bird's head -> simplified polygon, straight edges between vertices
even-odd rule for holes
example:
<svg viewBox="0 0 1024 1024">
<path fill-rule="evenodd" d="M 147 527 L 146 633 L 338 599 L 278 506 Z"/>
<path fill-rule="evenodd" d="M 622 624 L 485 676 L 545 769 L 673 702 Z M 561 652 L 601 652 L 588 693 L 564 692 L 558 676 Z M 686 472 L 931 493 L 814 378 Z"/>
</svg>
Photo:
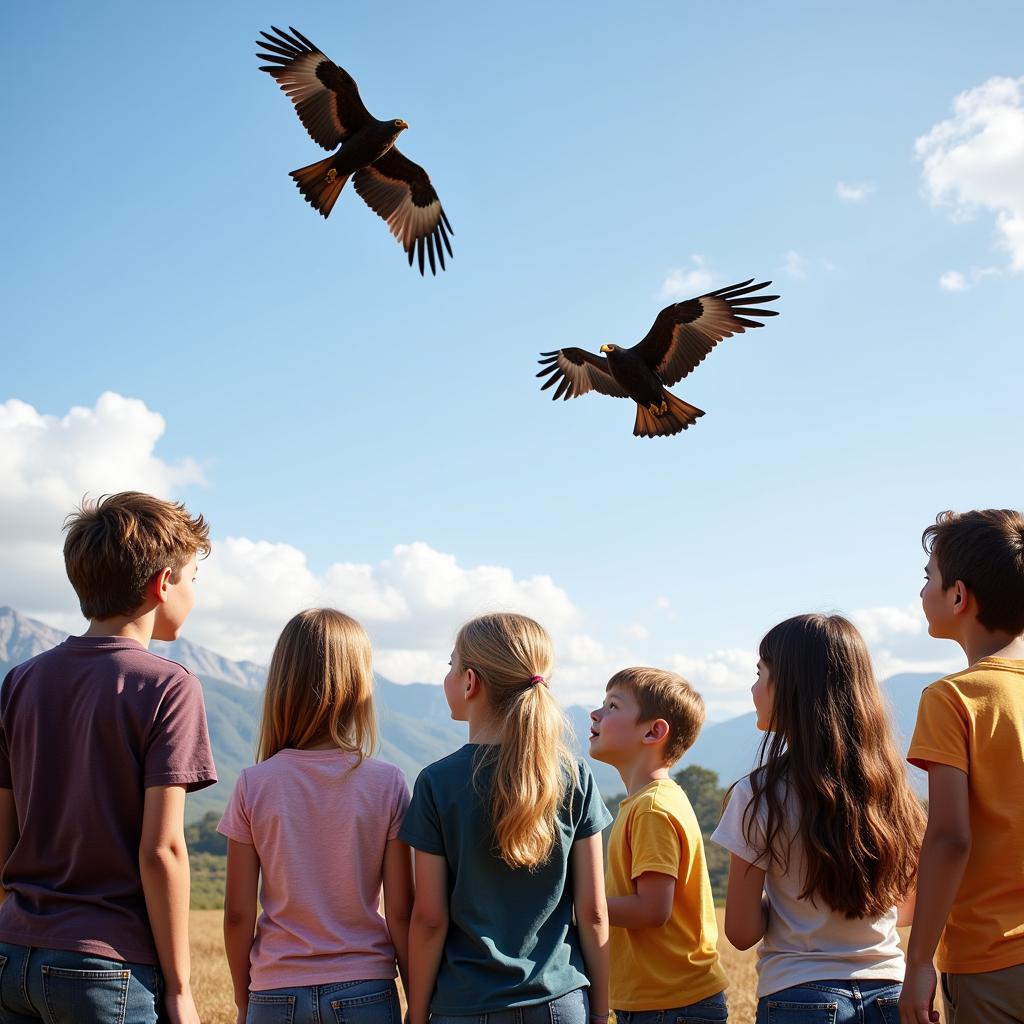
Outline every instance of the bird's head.
<svg viewBox="0 0 1024 1024">
<path fill-rule="evenodd" d="M 609 353 L 616 352 L 619 348 L 614 344 L 602 344 L 600 347 L 600 352 L 605 353 Z"/>
<path fill-rule="evenodd" d="M 408 123 L 402 119 L 394 119 L 391 126 L 395 129 L 396 133 L 400 132 L 409 128 Z"/>
</svg>

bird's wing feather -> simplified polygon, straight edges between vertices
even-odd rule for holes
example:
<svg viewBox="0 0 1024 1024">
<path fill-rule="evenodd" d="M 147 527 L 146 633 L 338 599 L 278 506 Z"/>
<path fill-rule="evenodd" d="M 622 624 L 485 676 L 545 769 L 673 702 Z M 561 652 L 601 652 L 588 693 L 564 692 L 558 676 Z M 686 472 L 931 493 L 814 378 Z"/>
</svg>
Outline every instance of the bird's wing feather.
<svg viewBox="0 0 1024 1024">
<path fill-rule="evenodd" d="M 552 400 L 575 398 L 594 390 L 609 396 L 623 398 L 630 397 L 612 376 L 606 359 L 580 348 L 572 347 L 542 354 L 539 362 L 543 368 L 536 377 L 549 376 L 540 390 L 544 390 L 558 383 L 558 387 L 552 396 Z"/>
<path fill-rule="evenodd" d="M 778 310 L 759 308 L 761 304 L 776 300 L 778 295 L 753 294 L 772 283 L 768 281 L 755 284 L 750 280 L 666 307 L 660 312 L 648 334 L 630 351 L 641 357 L 646 364 L 657 373 L 666 386 L 671 386 L 689 374 L 722 339 L 764 325 L 753 317 L 763 318 L 778 315 Z"/>
<path fill-rule="evenodd" d="M 352 133 L 373 120 L 362 101 L 355 80 L 342 68 L 335 64 L 304 36 L 292 27 L 291 34 L 275 27 L 272 34 L 261 32 L 265 39 L 256 41 L 266 52 L 257 55 L 271 63 L 260 68 L 272 76 L 294 104 L 297 114 L 313 140 L 326 149 L 335 149 Z"/>
<path fill-rule="evenodd" d="M 407 252 L 410 266 L 417 255 L 420 272 L 424 272 L 424 256 L 428 256 L 432 273 L 436 273 L 435 259 L 445 268 L 444 248 L 452 256 L 449 233 L 454 233 L 425 170 L 393 147 L 373 163 L 357 170 L 353 177 L 353 186 L 370 208 L 386 221 L 391 232 Z"/>
</svg>

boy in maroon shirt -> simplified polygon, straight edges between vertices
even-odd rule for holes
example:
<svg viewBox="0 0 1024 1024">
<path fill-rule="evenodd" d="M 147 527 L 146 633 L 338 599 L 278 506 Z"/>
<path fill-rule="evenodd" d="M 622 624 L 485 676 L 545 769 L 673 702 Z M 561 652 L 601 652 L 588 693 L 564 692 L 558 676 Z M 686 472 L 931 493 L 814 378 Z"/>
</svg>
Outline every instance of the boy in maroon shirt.
<svg viewBox="0 0 1024 1024">
<path fill-rule="evenodd" d="M 191 991 L 188 936 L 189 870 L 183 825 L 185 793 L 216 782 L 200 682 L 182 666 L 147 651 L 150 639 L 175 640 L 192 606 L 197 557 L 209 554 L 208 526 L 201 516 L 190 517 L 184 506 L 126 491 L 83 506 L 67 519 L 64 552 L 68 574 L 90 626 L 86 632 L 12 669 L 0 693 L 0 1021 L 50 1020 L 199 1023 Z"/>
</svg>

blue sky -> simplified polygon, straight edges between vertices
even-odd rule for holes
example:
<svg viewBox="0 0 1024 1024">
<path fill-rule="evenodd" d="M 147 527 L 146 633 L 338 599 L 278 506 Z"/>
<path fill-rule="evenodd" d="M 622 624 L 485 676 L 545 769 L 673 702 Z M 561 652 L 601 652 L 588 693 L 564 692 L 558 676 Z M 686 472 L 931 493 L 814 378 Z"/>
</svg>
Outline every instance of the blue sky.
<svg viewBox="0 0 1024 1024">
<path fill-rule="evenodd" d="M 654 4 L 379 5 L 232 3 L 135 6 L 97 2 L 12 7 L 4 39 L 3 284 L 1 405 L 8 402 L 0 600 L 73 628 L 72 602 L 50 559 L 68 494 L 143 484 L 182 497 L 211 518 L 216 538 L 235 538 L 232 558 L 208 564 L 216 593 L 193 617 L 194 638 L 237 656 L 261 657 L 295 602 L 326 598 L 364 615 L 395 677 L 428 678 L 462 616 L 516 600 L 553 617 L 575 699 L 597 692 L 618 658 L 677 665 L 706 686 L 717 714 L 742 708 L 737 667 L 775 620 L 811 608 L 857 611 L 891 666 L 955 658 L 954 650 L 925 638 L 911 610 L 921 578 L 920 532 L 941 508 L 1021 505 L 1020 481 L 1007 462 L 1021 448 L 1019 311 L 1024 253 L 1021 95 L 992 81 L 1020 79 L 1024 11 L 1018 3 L 863 5 Z M 303 203 L 286 172 L 320 158 L 284 96 L 256 66 L 254 36 L 272 24 L 295 25 L 355 76 L 372 113 L 409 121 L 400 148 L 429 171 L 456 232 L 449 272 L 421 280 L 381 223 L 348 188 L 326 223 Z M 673 274 L 680 298 L 751 276 L 774 279 L 782 314 L 762 330 L 726 340 L 675 392 L 708 412 L 694 428 L 673 439 L 634 439 L 632 407 L 597 395 L 554 405 L 533 379 L 540 350 L 639 341 L 668 297 Z M 122 419 L 97 403 L 106 391 L 136 401 Z M 454 560 L 453 599 L 434 555 Z"/>
</svg>

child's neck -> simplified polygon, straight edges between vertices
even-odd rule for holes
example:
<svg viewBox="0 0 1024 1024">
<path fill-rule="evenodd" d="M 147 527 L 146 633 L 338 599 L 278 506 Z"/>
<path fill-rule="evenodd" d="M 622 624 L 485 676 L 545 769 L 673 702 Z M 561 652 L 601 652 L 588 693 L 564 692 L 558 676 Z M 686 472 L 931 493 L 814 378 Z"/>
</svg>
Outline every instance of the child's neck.
<svg viewBox="0 0 1024 1024">
<path fill-rule="evenodd" d="M 472 744 L 495 744 L 501 741 L 501 724 L 496 720 L 492 710 L 481 701 L 469 704 L 467 708 L 466 720 L 469 727 L 469 733 L 468 742 Z"/>
<path fill-rule="evenodd" d="M 1024 635 L 1015 636 L 1005 631 L 990 631 L 975 621 L 969 624 L 957 641 L 964 651 L 970 666 L 988 657 L 995 657 L 1011 660 L 1024 660 Z"/>
<path fill-rule="evenodd" d="M 133 640 L 148 648 L 152 639 L 155 623 L 155 614 L 151 611 L 140 615 L 136 613 L 128 616 L 119 616 L 101 620 L 91 619 L 89 628 L 82 635 L 86 637 L 115 637 Z"/>
<path fill-rule="evenodd" d="M 660 759 L 652 758 L 645 749 L 635 758 L 628 762 L 615 766 L 619 773 L 627 792 L 627 796 L 631 796 L 653 782 L 669 778 L 669 770 Z"/>
</svg>

